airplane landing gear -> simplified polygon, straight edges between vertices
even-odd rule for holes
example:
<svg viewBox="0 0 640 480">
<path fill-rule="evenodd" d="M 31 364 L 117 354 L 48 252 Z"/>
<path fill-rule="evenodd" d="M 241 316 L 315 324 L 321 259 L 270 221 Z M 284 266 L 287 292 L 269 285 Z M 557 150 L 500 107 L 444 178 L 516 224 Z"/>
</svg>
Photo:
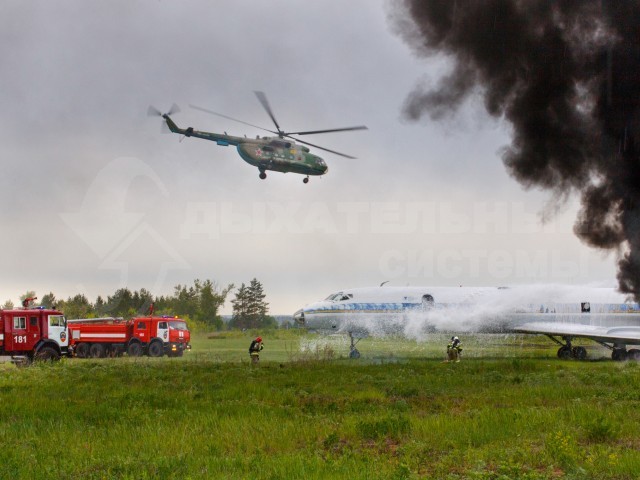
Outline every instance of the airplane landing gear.
<svg viewBox="0 0 640 480">
<path fill-rule="evenodd" d="M 566 360 L 569 359 L 584 360 L 587 356 L 587 352 L 585 348 L 580 346 L 573 347 L 571 343 L 572 338 L 567 336 L 563 336 L 564 343 L 551 335 L 546 335 L 552 340 L 560 345 L 561 345 L 557 353 L 558 358 Z M 596 340 L 594 340 L 598 343 L 612 351 L 611 357 L 613 361 L 624 361 L 629 360 L 636 361 L 640 361 L 640 349 L 633 349 L 627 350 L 626 345 L 618 343 L 613 345 Z"/>
<path fill-rule="evenodd" d="M 582 360 L 586 359 L 587 353 L 586 349 L 583 347 L 579 346 L 577 347 L 573 347 L 572 352 L 572 357 L 577 360 Z"/>
<path fill-rule="evenodd" d="M 558 349 L 557 354 L 558 358 L 563 359 L 561 360 L 566 360 L 571 358 L 571 347 L 567 345 L 563 345 Z"/>
<path fill-rule="evenodd" d="M 353 359 L 357 359 L 360 358 L 360 353 L 356 347 L 357 341 L 354 341 L 354 337 L 352 333 L 350 332 L 349 331 L 350 345 L 350 349 L 349 358 Z"/>
<path fill-rule="evenodd" d="M 612 351 L 612 360 L 617 361 L 623 361 L 627 359 L 628 357 L 628 353 L 624 347 L 620 348 L 616 347 L 614 347 Z"/>
<path fill-rule="evenodd" d="M 631 349 L 626 352 L 627 354 L 627 359 L 629 360 L 640 361 L 640 350 L 638 349 Z"/>
<path fill-rule="evenodd" d="M 551 335 L 546 335 L 555 342 L 561 345 L 557 352 L 558 358 L 565 360 L 571 359 L 582 360 L 586 359 L 587 355 L 587 351 L 584 347 L 580 346 L 573 347 L 571 341 L 571 337 L 565 336 L 562 337 L 565 343 L 564 344 L 560 341 Z"/>
</svg>

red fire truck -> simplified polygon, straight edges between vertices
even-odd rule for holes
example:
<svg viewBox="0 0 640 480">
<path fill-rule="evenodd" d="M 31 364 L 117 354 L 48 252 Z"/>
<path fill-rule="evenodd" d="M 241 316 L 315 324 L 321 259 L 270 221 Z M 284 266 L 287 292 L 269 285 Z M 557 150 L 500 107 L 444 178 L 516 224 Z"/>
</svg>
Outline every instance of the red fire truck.
<svg viewBox="0 0 640 480">
<path fill-rule="evenodd" d="M 190 333 L 184 320 L 176 317 L 163 317 L 152 316 L 148 317 L 137 317 L 126 321 L 121 318 L 105 318 L 69 320 L 69 350 L 79 358 L 101 358 L 107 356 L 117 356 L 126 352 L 129 356 L 140 356 L 145 354 L 152 357 L 169 356 L 182 356 L 185 350 L 190 349 Z"/>
<path fill-rule="evenodd" d="M 175 356 L 182 356 L 185 350 L 190 349 L 190 334 L 185 321 L 174 317 L 138 317 L 128 320 L 111 318 L 71 320 L 67 321 L 60 311 L 42 308 L 25 308 L 12 310 L 0 310 L 0 355 L 11 355 L 14 362 L 18 364 L 27 364 L 34 360 L 54 360 L 64 356 L 92 357 L 99 358 L 109 355 L 115 356 L 126 352 L 130 356 L 148 355 L 156 358 L 164 355 Z"/>
<path fill-rule="evenodd" d="M 34 359 L 43 360 L 57 359 L 68 354 L 69 341 L 66 321 L 64 315 L 56 310 L 41 308 L 23 308 L 25 309 L 0 310 L 0 355 L 11 355 L 16 363 L 28 363 Z"/>
</svg>

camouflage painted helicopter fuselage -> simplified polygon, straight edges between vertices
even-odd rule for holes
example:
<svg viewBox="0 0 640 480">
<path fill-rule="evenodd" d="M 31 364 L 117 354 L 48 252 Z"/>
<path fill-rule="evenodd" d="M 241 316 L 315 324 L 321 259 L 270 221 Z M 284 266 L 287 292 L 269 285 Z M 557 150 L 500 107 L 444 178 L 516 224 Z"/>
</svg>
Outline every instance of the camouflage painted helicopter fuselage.
<svg viewBox="0 0 640 480">
<path fill-rule="evenodd" d="M 258 137 L 254 139 L 195 130 L 191 127 L 184 129 L 179 128 L 168 115 L 161 115 L 165 120 L 171 132 L 183 135 L 187 137 L 194 137 L 215 142 L 220 146 L 235 146 L 241 158 L 249 164 L 258 168 L 260 172 L 260 178 L 266 178 L 265 171 L 269 170 L 286 173 L 290 172 L 310 176 L 319 176 L 327 173 L 328 168 L 323 159 L 316 155 L 312 154 L 306 146 L 299 145 L 293 141 L 285 138 L 275 137 Z"/>
</svg>

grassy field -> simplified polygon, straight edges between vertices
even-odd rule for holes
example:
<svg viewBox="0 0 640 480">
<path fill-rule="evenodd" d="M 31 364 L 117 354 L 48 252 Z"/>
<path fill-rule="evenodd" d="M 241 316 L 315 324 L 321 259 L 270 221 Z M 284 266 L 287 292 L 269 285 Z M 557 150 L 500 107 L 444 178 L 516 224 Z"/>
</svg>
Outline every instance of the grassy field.
<svg viewBox="0 0 640 480">
<path fill-rule="evenodd" d="M 54 478 L 59 479 L 218 479 L 552 479 L 556 478 L 635 479 L 640 471 L 640 365 L 635 363 L 561 361 L 555 358 L 556 348 L 546 338 L 490 335 L 464 337 L 465 355 L 461 363 L 443 363 L 444 335 L 420 343 L 398 339 L 365 339 L 358 346 L 364 356 L 356 361 L 346 359 L 349 344 L 337 338 L 316 337 L 293 331 L 264 334 L 265 346 L 259 367 L 250 366 L 247 350 L 251 334 L 229 333 L 196 336 L 193 351 L 181 358 L 139 359 L 69 360 L 19 369 L 7 364 L 0 366 L 0 479 Z M 594 358 L 608 358 L 608 352 L 599 348 L 589 351 Z"/>
</svg>

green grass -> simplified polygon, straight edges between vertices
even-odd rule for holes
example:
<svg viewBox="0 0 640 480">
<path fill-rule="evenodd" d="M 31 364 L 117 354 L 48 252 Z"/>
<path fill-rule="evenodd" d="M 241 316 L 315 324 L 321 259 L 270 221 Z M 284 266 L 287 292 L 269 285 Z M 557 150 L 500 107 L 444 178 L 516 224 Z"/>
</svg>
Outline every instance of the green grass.
<svg viewBox="0 0 640 480">
<path fill-rule="evenodd" d="M 365 339 L 358 345 L 364 357 L 357 361 L 347 360 L 348 344 L 339 340 L 306 335 L 294 331 L 262 334 L 266 342 L 259 367 L 251 367 L 247 350 L 252 334 L 227 333 L 194 337 L 194 350 L 182 358 L 71 360 L 19 369 L 7 364 L 0 367 L 0 479 L 56 478 L 61 479 L 160 479 L 217 478 L 240 479 L 550 479 L 557 478 L 632 479 L 640 469 L 638 430 L 640 419 L 640 365 L 633 363 L 558 361 L 554 348 L 545 338 L 484 335 L 463 338 L 466 353 L 461 364 L 442 363 L 444 336 L 420 343 L 398 339 Z M 607 351 L 592 350 L 596 357 L 606 357 Z"/>
</svg>

